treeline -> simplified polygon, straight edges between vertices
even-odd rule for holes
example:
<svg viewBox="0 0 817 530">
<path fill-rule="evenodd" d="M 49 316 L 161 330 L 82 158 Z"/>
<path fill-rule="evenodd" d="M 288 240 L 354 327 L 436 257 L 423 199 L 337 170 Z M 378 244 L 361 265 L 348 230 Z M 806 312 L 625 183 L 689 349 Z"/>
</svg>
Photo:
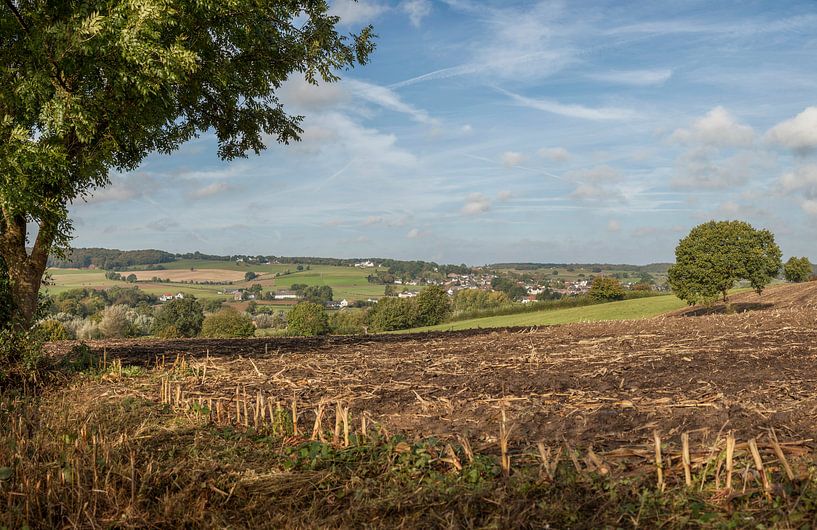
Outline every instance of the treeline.
<svg viewBox="0 0 817 530">
<path fill-rule="evenodd" d="M 672 264 L 670 263 L 655 263 L 644 265 L 593 263 L 496 263 L 487 266 L 487 268 L 494 269 L 510 269 L 526 271 L 549 268 L 582 269 L 591 270 L 595 269 L 637 272 L 662 273 L 666 273 Z"/>
<path fill-rule="evenodd" d="M 133 266 L 174 262 L 176 258 L 173 254 L 155 249 L 124 251 L 116 249 L 92 248 L 77 248 L 68 252 L 64 259 L 56 256 L 51 256 L 48 261 L 48 266 L 55 268 L 87 268 L 92 266 L 106 270 L 123 270 Z"/>
</svg>

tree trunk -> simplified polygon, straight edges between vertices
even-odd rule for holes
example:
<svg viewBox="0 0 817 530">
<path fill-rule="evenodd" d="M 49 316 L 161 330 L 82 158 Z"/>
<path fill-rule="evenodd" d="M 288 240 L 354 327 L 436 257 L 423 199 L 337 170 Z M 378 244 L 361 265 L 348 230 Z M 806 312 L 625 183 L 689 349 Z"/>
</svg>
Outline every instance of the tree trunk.
<svg viewBox="0 0 817 530">
<path fill-rule="evenodd" d="M 49 254 L 54 238 L 53 226 L 47 222 L 41 222 L 39 233 L 30 255 L 26 247 L 27 240 L 25 215 L 10 213 L 7 209 L 3 209 L 3 220 L 0 232 L 0 253 L 6 263 L 9 279 L 13 311 L 13 324 L 20 329 L 25 330 L 29 329 L 34 325 L 38 307 L 39 293 Z"/>
</svg>

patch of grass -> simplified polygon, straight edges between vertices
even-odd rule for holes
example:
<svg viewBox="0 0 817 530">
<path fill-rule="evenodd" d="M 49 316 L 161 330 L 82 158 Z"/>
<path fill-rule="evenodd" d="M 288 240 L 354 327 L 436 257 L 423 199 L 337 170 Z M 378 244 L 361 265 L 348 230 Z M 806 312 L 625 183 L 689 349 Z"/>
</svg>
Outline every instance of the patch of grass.
<svg viewBox="0 0 817 530">
<path fill-rule="evenodd" d="M 443 331 L 498 327 L 531 326 L 540 326 L 579 322 L 587 322 L 609 320 L 631 320 L 651 317 L 682 308 L 686 306 L 685 302 L 672 295 L 665 295 L 564 309 L 465 320 L 409 330 L 407 332 Z"/>
</svg>

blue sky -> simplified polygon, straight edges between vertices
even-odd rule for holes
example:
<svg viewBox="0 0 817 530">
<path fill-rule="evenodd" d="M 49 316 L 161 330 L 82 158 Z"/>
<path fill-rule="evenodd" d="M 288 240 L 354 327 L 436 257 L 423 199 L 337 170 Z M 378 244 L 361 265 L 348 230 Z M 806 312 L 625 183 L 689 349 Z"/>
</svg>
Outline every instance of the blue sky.
<svg viewBox="0 0 817 530">
<path fill-rule="evenodd" d="M 112 175 L 112 185 L 72 208 L 77 231 L 74 245 L 233 253 L 351 257 L 374 256 L 475 264 L 505 261 L 645 263 L 672 260 L 675 244 L 695 225 L 711 219 L 741 219 L 773 231 L 785 255 L 817 255 L 814 236 L 817 223 L 817 11 L 812 1 L 529 2 L 453 0 L 336 0 L 332 5 L 347 32 L 372 22 L 378 34 L 378 46 L 369 64 L 346 73 L 342 82 L 314 87 L 295 77 L 278 93 L 291 112 L 305 115 L 303 142 L 288 146 L 271 145 L 264 154 L 225 164 L 217 159 L 215 139 L 207 133 L 170 156 L 151 155 L 136 172 Z"/>
</svg>

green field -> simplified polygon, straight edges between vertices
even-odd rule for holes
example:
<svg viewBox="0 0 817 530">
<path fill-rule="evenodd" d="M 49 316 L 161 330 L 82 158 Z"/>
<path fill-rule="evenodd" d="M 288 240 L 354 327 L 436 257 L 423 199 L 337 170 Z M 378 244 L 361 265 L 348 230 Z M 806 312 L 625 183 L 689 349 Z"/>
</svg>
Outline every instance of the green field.
<svg viewBox="0 0 817 530">
<path fill-rule="evenodd" d="M 587 322 L 609 320 L 630 320 L 650 317 L 685 307 L 686 303 L 672 295 L 659 296 L 564 309 L 473 319 L 447 323 L 436 326 L 412 329 L 407 332 L 440 331 L 448 331 L 481 328 L 525 326 L 540 326 L 580 322 Z"/>
<path fill-rule="evenodd" d="M 205 299 L 222 298 L 226 300 L 231 298 L 218 293 L 227 289 L 247 288 L 254 283 L 260 283 L 265 291 L 289 289 L 292 284 L 304 284 L 310 286 L 331 286 L 336 300 L 346 299 L 352 301 L 382 297 L 385 286 L 369 283 L 367 277 L 374 269 L 321 265 L 311 265 L 310 270 L 296 271 L 297 264 L 258 264 L 236 263 L 231 261 L 191 260 L 181 260 L 177 262 L 162 264 L 167 271 L 177 271 L 193 269 L 201 270 L 208 269 L 247 272 L 251 271 L 260 274 L 258 278 L 249 282 L 236 281 L 231 284 L 213 285 L 192 284 L 181 282 L 159 283 L 143 281 L 134 284 L 106 279 L 104 270 L 74 269 L 52 269 L 48 271 L 52 279 L 51 285 L 44 285 L 43 291 L 53 295 L 72 289 L 84 288 L 91 289 L 105 289 L 116 286 L 125 287 L 135 285 L 145 292 L 156 295 L 180 292 Z M 164 270 L 150 271 L 151 275 L 161 278 Z M 292 272 L 275 278 L 275 273 L 282 274 L 288 270 Z"/>
</svg>

